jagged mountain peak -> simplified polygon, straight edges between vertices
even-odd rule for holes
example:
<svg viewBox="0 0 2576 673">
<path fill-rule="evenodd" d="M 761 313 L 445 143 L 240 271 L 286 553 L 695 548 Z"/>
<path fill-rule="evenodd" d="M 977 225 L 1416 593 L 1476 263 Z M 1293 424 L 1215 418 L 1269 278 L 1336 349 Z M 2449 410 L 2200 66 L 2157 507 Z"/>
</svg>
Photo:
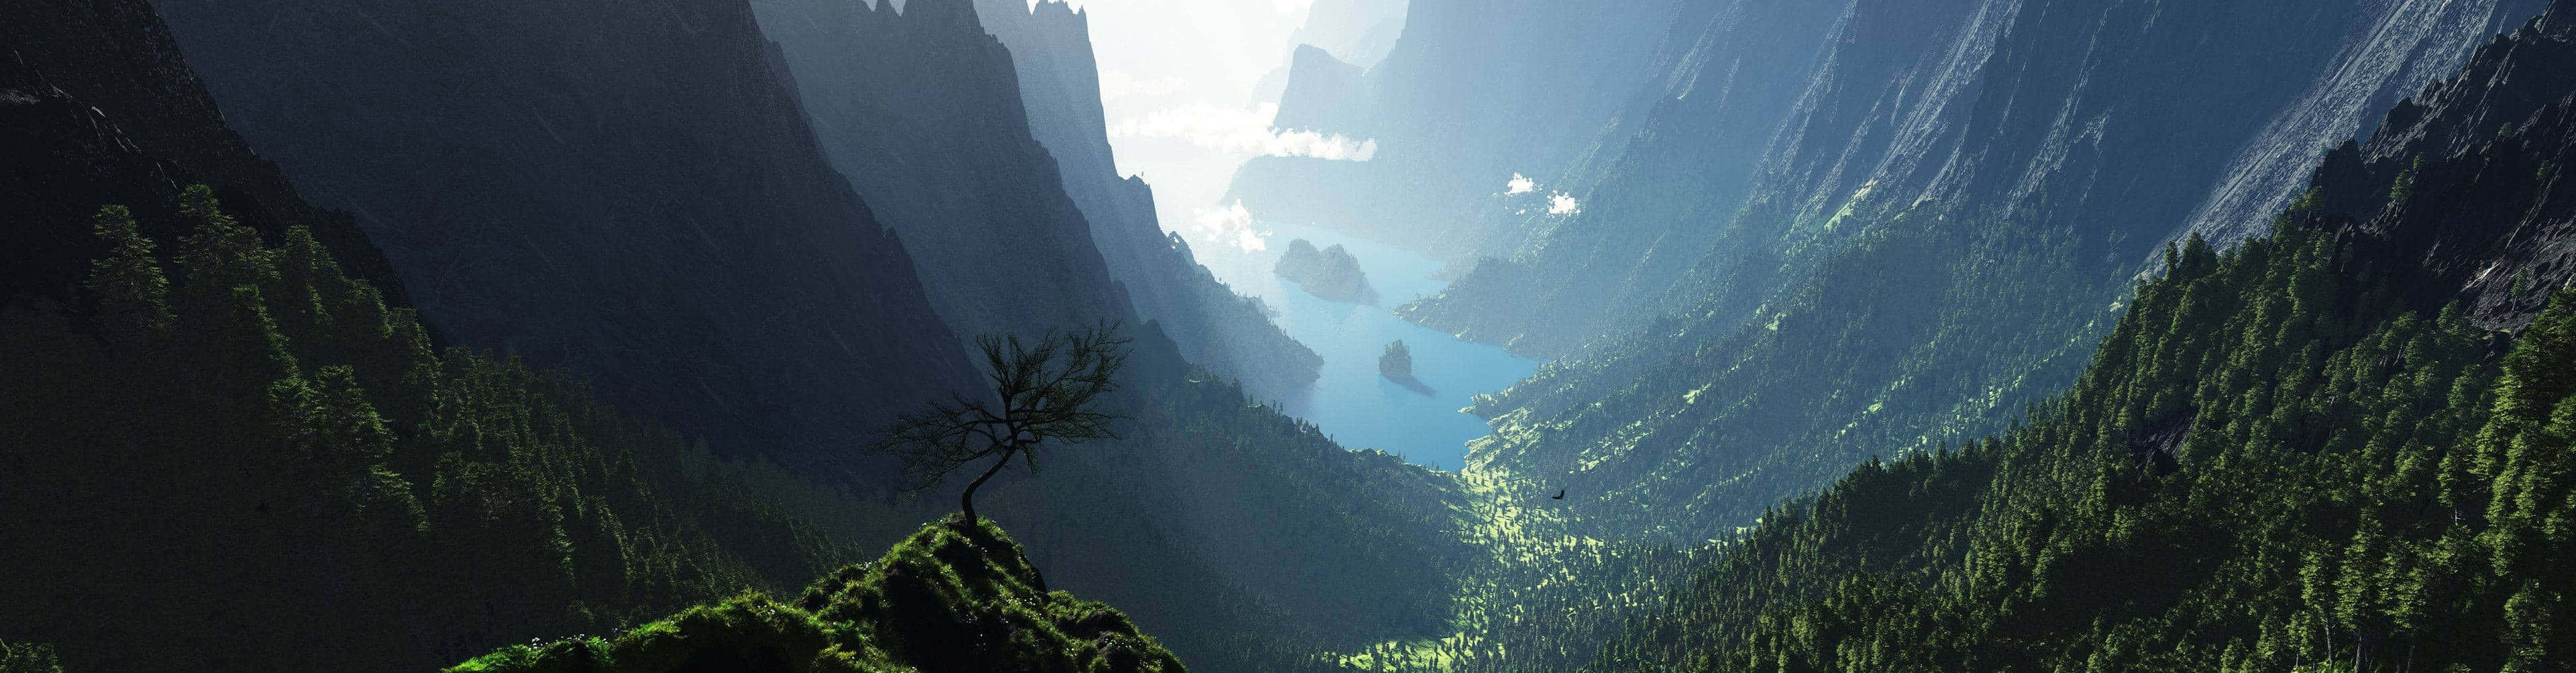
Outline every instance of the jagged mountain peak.
<svg viewBox="0 0 2576 673">
<path fill-rule="evenodd" d="M 1087 8 L 1074 8 L 1070 3 L 1059 0 L 1044 0 L 1033 5 L 1029 13 L 1042 20 L 1070 21 L 1073 26 L 1078 27 L 1088 33 L 1088 19 Z"/>
<path fill-rule="evenodd" d="M 2566 0 L 2560 0 L 2501 40 L 2480 47 L 2464 72 L 2427 84 L 2422 91 L 2393 105 L 2385 121 L 2358 150 L 2370 158 L 2379 159 L 2422 153 L 2442 157 L 2459 155 L 2498 137 L 2504 125 L 2520 123 L 2537 110 L 2552 103 L 2576 85 L 2576 70 L 2560 67 L 2560 58 L 2576 38 L 2576 12 Z"/>
</svg>

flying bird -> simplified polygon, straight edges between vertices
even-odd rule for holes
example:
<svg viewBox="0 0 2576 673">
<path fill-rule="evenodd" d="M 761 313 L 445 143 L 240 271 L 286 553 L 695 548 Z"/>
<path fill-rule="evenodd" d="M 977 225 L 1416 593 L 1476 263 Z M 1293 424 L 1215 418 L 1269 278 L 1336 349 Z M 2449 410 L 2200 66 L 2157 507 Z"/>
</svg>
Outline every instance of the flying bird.
<svg viewBox="0 0 2576 673">
<path fill-rule="evenodd" d="M 1564 499 L 1566 494 L 1565 490 L 1561 489 L 1559 493 L 1552 497 L 1551 499 L 1558 500 Z"/>
</svg>

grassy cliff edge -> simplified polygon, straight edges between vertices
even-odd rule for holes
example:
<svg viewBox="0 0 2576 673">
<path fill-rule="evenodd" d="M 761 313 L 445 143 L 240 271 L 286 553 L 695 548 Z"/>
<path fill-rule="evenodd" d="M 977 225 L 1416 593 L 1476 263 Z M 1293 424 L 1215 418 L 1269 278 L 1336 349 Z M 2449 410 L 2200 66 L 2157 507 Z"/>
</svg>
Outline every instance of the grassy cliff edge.
<svg viewBox="0 0 2576 673">
<path fill-rule="evenodd" d="M 1050 590 L 1015 542 L 989 520 L 970 523 L 955 516 L 927 526 L 890 549 L 878 562 L 848 565 L 819 580 L 790 602 L 753 591 L 608 636 L 579 636 L 546 643 L 509 646 L 455 667 L 449 671 L 639 671 L 728 670 L 793 671 L 930 671 L 973 670 L 1186 672 L 1186 666 L 1114 608 Z"/>
</svg>

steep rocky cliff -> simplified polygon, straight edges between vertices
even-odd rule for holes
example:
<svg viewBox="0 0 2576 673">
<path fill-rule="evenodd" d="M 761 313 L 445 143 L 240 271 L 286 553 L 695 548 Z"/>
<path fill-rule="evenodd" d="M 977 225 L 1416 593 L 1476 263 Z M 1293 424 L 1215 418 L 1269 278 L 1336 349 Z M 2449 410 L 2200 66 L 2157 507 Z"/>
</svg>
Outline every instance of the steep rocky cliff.
<svg viewBox="0 0 2576 673">
<path fill-rule="evenodd" d="M 829 0 L 759 0 L 752 3 L 763 29 L 782 52 L 827 156 L 886 223 L 903 236 L 942 315 L 965 334 L 1021 333 L 1130 317 L 1129 301 L 1112 279 L 1085 215 L 1066 193 L 1057 163 L 1032 134 L 1012 56 L 982 25 L 970 0 L 915 0 L 901 6 Z"/>
<path fill-rule="evenodd" d="M 2312 211 L 2366 254 L 2384 258 L 2383 268 L 2396 270 L 2383 280 L 2407 305 L 2432 306 L 2458 301 L 2465 317 L 2482 327 L 2511 330 L 2529 323 L 2556 290 L 2576 286 L 2576 200 L 2569 199 L 2565 167 L 2576 160 L 2576 6 L 2560 1 L 2540 18 L 2477 52 L 2468 68 L 2398 103 L 2367 142 L 2346 144 L 2329 153 L 2311 180 Z"/>
<path fill-rule="evenodd" d="M 1120 178 L 1106 134 L 1098 67 L 1090 40 L 1087 15 L 1061 2 L 1042 2 L 1024 10 L 1018 0 L 978 0 L 978 12 L 985 26 L 1010 50 L 1034 135 L 1058 164 L 1065 190 L 1089 221 L 1093 238 L 1112 275 L 1126 288 L 1140 318 L 1158 321 L 1191 361 L 1240 380 L 1256 394 L 1277 399 L 1316 379 L 1322 359 L 1271 324 L 1266 308 L 1256 300 L 1236 294 L 1199 263 L 1181 237 L 1167 233 L 1158 221 L 1152 191 L 1139 177 Z"/>
<path fill-rule="evenodd" d="M 848 441 L 887 419 L 897 401 L 950 389 L 967 378 L 956 339 L 930 309 L 909 257 L 827 163 L 745 5 L 694 0 L 489 5 L 452 0 L 348 2 L 166 0 L 158 4 L 183 50 L 238 129 L 319 205 L 348 210 L 387 253 L 428 321 L 461 345 L 508 353 L 540 366 L 562 365 L 589 377 L 609 399 L 735 450 L 759 446 L 796 460 L 842 460 Z"/>
</svg>

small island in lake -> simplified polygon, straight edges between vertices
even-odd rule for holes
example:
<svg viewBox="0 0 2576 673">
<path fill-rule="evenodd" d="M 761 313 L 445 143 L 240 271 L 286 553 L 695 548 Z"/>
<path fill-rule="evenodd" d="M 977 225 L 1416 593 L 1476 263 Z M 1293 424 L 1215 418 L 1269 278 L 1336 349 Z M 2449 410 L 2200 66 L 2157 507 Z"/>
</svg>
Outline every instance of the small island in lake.
<svg viewBox="0 0 2576 673">
<path fill-rule="evenodd" d="M 1412 369 L 1412 361 L 1409 349 L 1400 339 L 1389 345 L 1379 359 L 1380 373 L 1389 379 L 1402 380 L 1413 378 Z"/>
<path fill-rule="evenodd" d="M 1292 240 L 1287 250 L 1274 268 L 1274 273 L 1299 284 L 1308 293 L 1330 300 L 1367 303 L 1374 301 L 1375 296 L 1356 260 L 1343 246 L 1338 244 L 1319 250 L 1306 239 Z"/>
<path fill-rule="evenodd" d="M 1380 373 L 1387 379 L 1419 394 L 1427 396 L 1436 396 L 1436 392 L 1414 376 L 1412 357 L 1409 348 L 1400 339 L 1388 345 L 1379 360 Z"/>
</svg>

